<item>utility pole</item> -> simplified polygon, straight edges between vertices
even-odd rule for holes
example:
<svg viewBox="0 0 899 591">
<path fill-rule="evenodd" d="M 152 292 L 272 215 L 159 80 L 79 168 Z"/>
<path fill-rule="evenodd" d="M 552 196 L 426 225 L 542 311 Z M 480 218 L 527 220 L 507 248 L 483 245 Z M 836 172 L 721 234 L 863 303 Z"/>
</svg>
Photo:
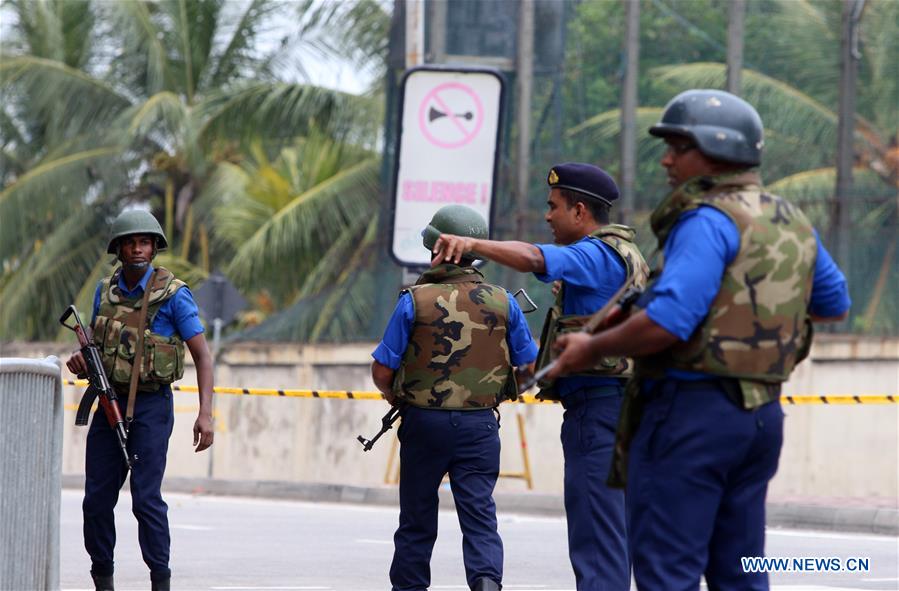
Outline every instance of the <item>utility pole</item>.
<svg viewBox="0 0 899 591">
<path fill-rule="evenodd" d="M 729 4 L 728 19 L 727 64 L 727 91 L 738 96 L 742 94 L 742 76 L 744 41 L 744 32 L 745 0 L 730 0 Z"/>
<path fill-rule="evenodd" d="M 620 186 L 621 192 L 619 208 L 621 223 L 628 223 L 631 212 L 635 207 L 636 136 L 637 87 L 639 72 L 639 54 L 640 8 L 639 0 L 624 0 L 626 12 L 625 47 L 625 69 L 621 95 L 620 128 Z"/>
<path fill-rule="evenodd" d="M 446 62 L 447 21 L 448 11 L 448 0 L 429 0 L 431 18 L 429 30 L 430 49 L 428 63 L 434 63 L 441 64 Z"/>
<path fill-rule="evenodd" d="M 406 0 L 405 7 L 406 24 L 405 31 L 405 39 L 406 43 L 405 50 L 407 70 L 424 63 L 424 48 L 425 42 L 424 27 L 425 23 L 424 4 L 424 0 Z"/>
<path fill-rule="evenodd" d="M 836 254 L 838 263 L 848 277 L 850 270 L 849 254 L 850 199 L 853 191 L 854 140 L 856 90 L 858 66 L 861 55 L 859 48 L 859 24 L 866 0 L 843 0 L 841 46 L 841 66 L 838 120 L 837 168 L 832 235 L 832 246 Z"/>
<path fill-rule="evenodd" d="M 531 111 L 533 76 L 534 18 L 534 0 L 521 0 L 519 4 L 519 21 L 516 77 L 517 95 L 517 119 L 518 135 L 516 149 L 516 173 L 515 178 L 516 216 L 515 239 L 525 240 L 525 225 L 529 208 L 528 201 L 531 131 Z"/>
</svg>

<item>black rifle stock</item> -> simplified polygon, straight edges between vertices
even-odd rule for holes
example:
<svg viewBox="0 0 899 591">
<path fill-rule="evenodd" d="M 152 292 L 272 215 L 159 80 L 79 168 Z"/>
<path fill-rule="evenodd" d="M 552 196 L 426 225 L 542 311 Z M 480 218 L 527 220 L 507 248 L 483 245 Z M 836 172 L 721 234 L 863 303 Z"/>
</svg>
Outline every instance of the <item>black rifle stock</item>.
<svg viewBox="0 0 899 591">
<path fill-rule="evenodd" d="M 87 336 L 86 331 L 74 306 L 69 306 L 59 320 L 61 324 L 75 333 L 81 347 L 81 352 L 88 370 L 88 376 L 89 385 L 80 402 L 76 415 L 75 425 L 80 426 L 87 425 L 91 408 L 95 399 L 99 399 L 99 404 L 103 409 L 110 426 L 116 434 L 120 448 L 127 465 L 130 469 L 132 465 L 127 449 L 127 428 L 118 404 L 118 398 L 105 373 L 98 348 Z M 75 324 L 71 325 L 66 323 L 70 316 L 74 316 Z"/>
<path fill-rule="evenodd" d="M 617 304 L 626 311 L 636 300 L 642 292 L 637 288 L 632 286 L 632 281 L 626 281 L 622 286 L 607 302 L 601 309 L 594 313 L 579 331 L 588 334 L 595 334 Z M 556 366 L 558 360 L 553 360 L 537 372 L 519 388 L 519 395 L 523 394 L 536 385 Z"/>
<path fill-rule="evenodd" d="M 371 450 L 376 441 L 385 433 L 392 428 L 394 423 L 400 418 L 400 414 L 404 406 L 401 402 L 396 405 L 391 407 L 389 411 L 381 418 L 381 429 L 370 439 L 366 439 L 361 435 L 357 436 L 357 440 L 361 443 L 365 452 Z"/>
</svg>

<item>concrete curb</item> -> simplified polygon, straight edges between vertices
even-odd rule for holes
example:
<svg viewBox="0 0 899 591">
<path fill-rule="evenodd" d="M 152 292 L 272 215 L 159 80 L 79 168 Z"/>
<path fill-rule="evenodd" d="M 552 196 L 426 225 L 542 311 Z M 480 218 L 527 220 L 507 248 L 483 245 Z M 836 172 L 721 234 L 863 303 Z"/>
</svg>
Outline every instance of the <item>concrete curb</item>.
<svg viewBox="0 0 899 591">
<path fill-rule="evenodd" d="M 163 490 L 170 492 L 292 500 L 398 506 L 398 488 L 390 486 L 368 487 L 321 483 L 274 481 L 253 481 L 176 477 L 164 479 Z M 833 504 L 813 504 L 769 502 L 767 508 L 767 526 L 889 535 L 899 535 L 899 507 L 874 507 L 840 506 L 835 498 Z M 561 495 L 534 493 L 511 493 L 497 492 L 494 496 L 499 512 L 560 517 L 564 515 L 564 503 Z M 62 475 L 63 488 L 83 489 L 84 475 Z M 449 489 L 440 488 L 440 500 L 442 508 L 453 508 L 453 501 Z"/>
</svg>

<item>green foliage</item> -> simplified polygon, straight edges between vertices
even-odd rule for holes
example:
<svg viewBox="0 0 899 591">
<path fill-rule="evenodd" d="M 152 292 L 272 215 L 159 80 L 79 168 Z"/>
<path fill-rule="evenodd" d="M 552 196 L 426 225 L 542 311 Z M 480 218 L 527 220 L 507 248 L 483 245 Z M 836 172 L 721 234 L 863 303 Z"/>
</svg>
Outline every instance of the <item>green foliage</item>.
<svg viewBox="0 0 899 591">
<path fill-rule="evenodd" d="M 380 112 L 378 97 L 358 97 L 305 83 L 295 61 L 298 54 L 323 56 L 371 53 L 387 20 L 375 1 L 355 9 L 328 2 L 264 0 L 234 3 L 217 0 L 10 0 L 4 5 L 5 31 L 0 62 L 0 179 L 0 262 L 3 272 L 0 282 L 0 330 L 6 338 L 47 338 L 57 334 L 55 319 L 66 302 L 88 305 L 99 275 L 109 270 L 108 262 L 98 263 L 110 219 L 127 206 L 149 206 L 165 226 L 171 249 L 159 259 L 190 280 L 200 281 L 212 266 L 228 267 L 246 290 L 256 289 L 254 280 L 272 280 L 280 303 L 290 303 L 302 287 L 302 276 L 283 286 L 285 256 L 302 257 L 305 270 L 315 269 L 305 248 L 346 240 L 365 235 L 376 186 L 376 159 L 362 148 L 374 144 L 372 115 Z M 267 169 L 269 157 L 285 166 L 292 156 L 302 182 L 291 186 L 290 197 L 302 203 L 270 203 L 246 226 L 231 216 L 225 227 L 253 227 L 242 242 L 224 239 L 218 230 L 209 241 L 209 226 L 224 217 L 236 190 L 210 191 L 236 170 Z M 285 18 L 300 23 L 275 44 L 263 42 L 272 25 Z M 302 149 L 309 141 L 324 149 Z"/>
<path fill-rule="evenodd" d="M 758 0 L 747 3 L 742 96 L 757 108 L 766 126 L 766 144 L 762 170 L 769 188 L 801 203 L 826 239 L 832 222 L 839 95 L 841 15 L 843 3 L 838 0 Z M 854 328 L 871 332 L 895 331 L 895 310 L 899 303 L 895 290 L 870 289 L 870 285 L 895 285 L 897 276 L 894 249 L 888 247 L 896 233 L 899 124 L 899 79 L 896 75 L 895 58 L 899 33 L 899 3 L 889 0 L 869 0 L 862 15 L 855 146 L 857 156 L 852 209 L 853 236 L 851 260 L 841 262 L 849 277 L 853 300 Z M 690 88 L 725 88 L 727 2 L 712 0 L 644 0 L 641 4 L 639 107 L 637 115 L 637 192 L 635 223 L 641 230 L 638 239 L 645 239 L 647 228 L 640 222 L 667 190 L 659 163 L 662 143 L 646 133 L 674 94 Z M 617 172 L 623 9 L 620 2 L 579 3 L 576 16 L 569 26 L 569 52 L 566 70 L 569 110 L 567 144 L 570 154 Z"/>
</svg>

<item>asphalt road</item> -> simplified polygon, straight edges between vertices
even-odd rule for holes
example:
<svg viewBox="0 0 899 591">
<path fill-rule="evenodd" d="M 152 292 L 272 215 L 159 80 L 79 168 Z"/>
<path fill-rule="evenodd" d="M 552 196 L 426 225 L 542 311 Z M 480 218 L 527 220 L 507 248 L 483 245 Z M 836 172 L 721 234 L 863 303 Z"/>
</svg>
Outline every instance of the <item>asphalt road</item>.
<svg viewBox="0 0 899 591">
<path fill-rule="evenodd" d="M 167 494 L 172 535 L 173 590 L 260 591 L 369 591 L 390 589 L 387 573 L 392 555 L 392 535 L 397 523 L 397 509 L 389 507 Z M 806 557 L 869 558 L 870 572 L 814 573 L 780 573 L 771 575 L 772 589 L 780 591 L 899 590 L 899 539 L 894 537 L 806 531 L 768 529 L 767 556 Z M 565 524 L 562 518 L 502 514 L 499 527 L 505 544 L 505 591 L 575 591 L 574 580 L 567 557 Z M 82 544 L 81 493 L 73 490 L 62 491 L 61 545 L 61 586 L 62 590 L 93 589 L 88 572 L 90 563 Z M 138 551 L 136 522 L 130 512 L 130 495 L 125 491 L 117 508 L 118 539 L 116 573 L 116 591 L 149 590 L 149 576 Z M 432 590 L 466 590 L 461 554 L 461 536 L 454 512 L 440 513 L 440 532 L 432 560 Z"/>
</svg>

